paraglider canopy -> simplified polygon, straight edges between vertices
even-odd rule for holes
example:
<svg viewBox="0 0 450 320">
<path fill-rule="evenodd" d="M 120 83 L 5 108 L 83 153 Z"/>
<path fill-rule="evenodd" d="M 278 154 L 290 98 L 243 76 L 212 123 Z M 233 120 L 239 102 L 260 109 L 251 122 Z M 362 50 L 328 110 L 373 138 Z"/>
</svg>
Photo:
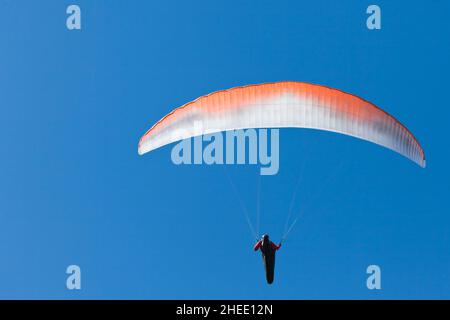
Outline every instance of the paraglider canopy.
<svg viewBox="0 0 450 320">
<path fill-rule="evenodd" d="M 307 83 L 287 81 L 244 86 L 216 92 L 203 96 L 172 111 L 151 127 L 142 137 L 139 142 L 138 151 L 140 155 L 176 141 L 201 135 L 230 130 L 253 128 L 283 128 L 287 127 L 316 129 L 335 132 L 366 140 L 390 149 L 410 159 L 422 167 L 426 165 L 424 152 L 418 141 L 409 130 L 391 115 L 369 102 L 356 96 L 333 88 Z"/>
</svg>

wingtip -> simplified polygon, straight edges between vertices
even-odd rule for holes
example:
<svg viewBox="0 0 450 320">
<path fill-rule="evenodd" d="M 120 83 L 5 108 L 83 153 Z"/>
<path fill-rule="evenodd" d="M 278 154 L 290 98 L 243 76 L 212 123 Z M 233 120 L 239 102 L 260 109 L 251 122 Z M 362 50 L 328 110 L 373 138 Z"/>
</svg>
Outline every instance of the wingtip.
<svg viewBox="0 0 450 320">
<path fill-rule="evenodd" d="M 141 147 L 141 145 L 139 142 L 138 148 L 137 152 L 138 150 L 138 155 L 141 156 L 144 154 L 144 153 Z"/>
</svg>

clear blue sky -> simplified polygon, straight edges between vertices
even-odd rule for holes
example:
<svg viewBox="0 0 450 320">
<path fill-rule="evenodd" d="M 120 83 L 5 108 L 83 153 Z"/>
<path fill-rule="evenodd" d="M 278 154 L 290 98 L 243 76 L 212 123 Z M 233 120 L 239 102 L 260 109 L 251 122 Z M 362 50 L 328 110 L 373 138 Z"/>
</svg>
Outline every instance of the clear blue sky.
<svg viewBox="0 0 450 320">
<path fill-rule="evenodd" d="M 450 188 L 448 126 L 449 112 L 448 87 L 450 35 L 448 1 L 230 1 L 1 1 L 0 6 L 0 145 L 0 298 L 351 298 L 450 298 L 450 213 L 448 199 Z M 137 140 L 153 123 L 174 108 L 203 94 L 239 85 L 282 80 L 308 81 L 342 89 L 370 100 L 400 119 L 420 140 L 428 157 L 426 170 L 389 150 L 352 138 L 329 133 L 290 129 L 280 130 L 281 160 L 279 175 L 261 178 L 261 228 L 278 240 L 281 235 L 300 168 L 305 167 L 295 204 L 295 213 L 303 212 L 302 218 L 277 256 L 276 279 L 272 286 L 266 285 L 260 255 L 252 252 L 253 243 L 236 196 L 220 166 L 174 166 L 170 159 L 171 145 L 140 157 L 137 153 Z M 256 213 L 257 168 L 252 165 L 227 168 L 254 220 Z M 66 7 L 75 2 L 82 10 L 82 31 L 68 31 L 65 26 Z M 365 25 L 367 5 L 374 3 L 382 7 L 382 31 L 369 31 Z M 382 290 L 376 292 L 366 289 L 366 266 L 377 263 L 382 269 Z M 74 263 L 82 268 L 82 291 L 66 290 L 66 267 Z"/>
</svg>

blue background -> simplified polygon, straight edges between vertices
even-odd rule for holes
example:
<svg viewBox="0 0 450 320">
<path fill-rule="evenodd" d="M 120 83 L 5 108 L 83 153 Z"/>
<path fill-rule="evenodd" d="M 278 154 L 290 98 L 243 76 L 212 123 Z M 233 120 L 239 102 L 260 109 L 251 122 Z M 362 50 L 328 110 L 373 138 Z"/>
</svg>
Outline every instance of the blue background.
<svg viewBox="0 0 450 320">
<path fill-rule="evenodd" d="M 82 9 L 82 31 L 69 31 L 65 26 L 69 1 L 0 1 L 0 147 L 0 298 L 301 298 L 450 298 L 449 209 L 448 89 L 450 30 L 448 21 L 449 1 L 373 1 L 382 8 L 382 31 L 369 31 L 366 27 L 368 1 L 75 1 Z M 235 194 L 221 166 L 174 166 L 170 159 L 171 145 L 140 157 L 137 153 L 138 139 L 153 123 L 174 108 L 207 93 L 239 85 L 283 80 L 292 80 L 319 83 L 357 94 L 385 109 L 403 122 L 420 139 L 428 158 L 425 170 L 395 153 L 372 144 L 341 135 L 307 130 L 285 129 L 280 131 L 280 172 L 277 176 L 261 177 L 261 232 L 269 232 L 275 241 L 281 238 L 295 186 L 300 181 L 292 217 L 302 215 L 277 257 L 275 284 L 266 285 L 260 254 L 252 252 L 253 241 L 238 201 L 242 198 L 255 224 L 257 207 L 258 170 L 256 166 L 228 166 L 226 170 L 240 194 Z M 66 266 L 77 263 L 82 269 L 82 291 L 66 290 Z M 374 263 L 382 268 L 382 291 L 366 289 L 366 267 Z"/>
</svg>

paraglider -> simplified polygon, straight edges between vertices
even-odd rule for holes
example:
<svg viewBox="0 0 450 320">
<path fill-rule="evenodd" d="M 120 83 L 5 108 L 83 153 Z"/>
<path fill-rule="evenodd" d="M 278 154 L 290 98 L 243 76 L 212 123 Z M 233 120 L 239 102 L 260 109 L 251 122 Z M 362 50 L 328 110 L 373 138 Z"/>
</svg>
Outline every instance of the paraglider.
<svg viewBox="0 0 450 320">
<path fill-rule="evenodd" d="M 268 284 L 272 284 L 274 279 L 275 258 L 275 254 L 277 250 L 279 250 L 281 246 L 281 241 L 278 246 L 269 239 L 269 235 L 265 234 L 254 246 L 254 251 L 261 250 L 262 254 L 263 262 L 265 267 L 266 279 Z"/>
<path fill-rule="evenodd" d="M 425 155 L 420 143 L 408 129 L 390 114 L 371 103 L 355 95 L 325 86 L 293 81 L 286 81 L 242 86 L 216 92 L 200 97 L 177 108 L 158 121 L 140 138 L 137 152 L 141 155 L 171 143 L 189 138 L 231 130 L 257 128 L 306 128 L 334 132 L 365 140 L 392 150 L 402 155 L 424 168 L 426 164 Z M 266 270 L 266 278 L 269 285 L 274 280 L 275 253 L 279 248 L 266 235 L 255 245 L 254 250 L 261 249 Z M 297 219 L 283 236 L 284 240 Z"/>
</svg>

